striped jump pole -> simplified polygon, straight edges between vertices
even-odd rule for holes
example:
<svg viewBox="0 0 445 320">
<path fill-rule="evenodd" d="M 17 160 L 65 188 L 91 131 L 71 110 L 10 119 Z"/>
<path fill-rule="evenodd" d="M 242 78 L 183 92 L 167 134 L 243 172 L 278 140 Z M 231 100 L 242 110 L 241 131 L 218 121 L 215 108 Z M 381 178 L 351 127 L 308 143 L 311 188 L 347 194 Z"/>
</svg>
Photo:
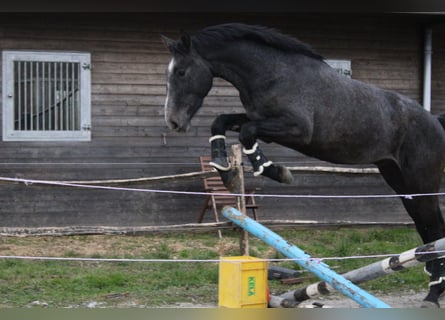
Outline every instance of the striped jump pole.
<svg viewBox="0 0 445 320">
<path fill-rule="evenodd" d="M 392 256 L 363 267 L 353 270 L 342 275 L 345 278 L 356 284 L 362 283 L 389 274 L 423 263 L 436 259 L 445 255 L 445 238 L 429 243 L 401 253 L 401 254 Z M 289 301 L 294 300 L 297 304 L 309 299 L 315 298 L 321 295 L 326 295 L 335 291 L 327 282 L 319 282 L 297 290 L 279 296 L 278 303 L 285 299 Z"/>
<path fill-rule="evenodd" d="M 254 220 L 244 215 L 239 211 L 231 207 L 226 206 L 222 210 L 223 215 L 242 228 L 265 242 L 289 258 L 294 259 L 296 263 L 314 274 L 340 292 L 349 297 L 362 306 L 366 308 L 390 308 L 390 306 L 382 301 L 371 295 L 340 275 L 331 270 L 327 265 L 313 258 L 297 247 L 289 243 L 283 238 Z"/>
</svg>

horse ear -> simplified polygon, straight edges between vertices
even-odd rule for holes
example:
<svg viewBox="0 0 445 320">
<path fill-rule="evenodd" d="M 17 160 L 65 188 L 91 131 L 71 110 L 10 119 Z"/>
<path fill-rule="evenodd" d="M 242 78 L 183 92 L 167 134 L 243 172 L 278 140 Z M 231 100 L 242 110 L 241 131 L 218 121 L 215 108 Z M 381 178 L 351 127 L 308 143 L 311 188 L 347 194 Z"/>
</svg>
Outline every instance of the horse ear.
<svg viewBox="0 0 445 320">
<path fill-rule="evenodd" d="M 174 53 L 175 51 L 176 41 L 165 36 L 166 35 L 160 34 L 160 36 L 162 40 L 171 53 Z"/>
<path fill-rule="evenodd" d="M 180 42 L 182 46 L 183 50 L 184 48 L 184 53 L 190 53 L 192 45 L 191 38 L 189 34 L 184 32 L 183 32 L 180 37 Z"/>
</svg>

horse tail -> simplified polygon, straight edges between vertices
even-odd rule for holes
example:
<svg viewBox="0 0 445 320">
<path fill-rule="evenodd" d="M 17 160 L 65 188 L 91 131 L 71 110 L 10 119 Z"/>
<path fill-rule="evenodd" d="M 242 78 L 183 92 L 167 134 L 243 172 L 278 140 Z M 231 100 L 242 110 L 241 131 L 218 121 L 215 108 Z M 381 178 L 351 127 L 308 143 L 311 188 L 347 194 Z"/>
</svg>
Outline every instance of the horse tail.
<svg viewBox="0 0 445 320">
<path fill-rule="evenodd" d="M 443 114 L 441 114 L 437 116 L 437 118 L 440 123 L 444 129 L 445 131 L 445 113 Z"/>
</svg>

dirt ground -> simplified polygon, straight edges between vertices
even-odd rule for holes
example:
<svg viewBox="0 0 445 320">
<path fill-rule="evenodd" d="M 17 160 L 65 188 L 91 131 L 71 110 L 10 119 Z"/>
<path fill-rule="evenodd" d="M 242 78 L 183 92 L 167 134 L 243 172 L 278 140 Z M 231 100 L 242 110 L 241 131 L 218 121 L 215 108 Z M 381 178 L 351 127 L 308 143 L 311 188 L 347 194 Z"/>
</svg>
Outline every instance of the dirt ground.
<svg viewBox="0 0 445 320">
<path fill-rule="evenodd" d="M 296 308 L 344 308 L 348 309 L 355 308 L 361 308 L 360 305 L 351 299 L 338 293 L 339 294 L 332 294 L 328 296 L 323 296 L 316 299 L 303 302 Z M 393 308 L 421 308 L 421 303 L 427 292 L 424 292 L 404 292 L 399 295 L 401 296 L 387 295 L 375 295 L 375 297 L 386 303 Z M 218 305 L 210 304 L 177 303 L 170 306 L 163 306 L 163 308 L 216 308 Z M 445 306 L 445 300 L 442 296 L 441 306 Z"/>
<path fill-rule="evenodd" d="M 346 309 L 361 308 L 360 305 L 351 299 L 338 293 L 320 297 L 316 299 L 306 301 L 297 306 L 297 308 L 337 308 L 339 309 L 344 308 Z M 426 292 L 405 292 L 400 294 L 400 296 L 376 295 L 375 296 L 393 308 L 402 308 L 406 309 L 411 308 L 420 308 L 422 300 L 426 296 Z M 171 305 L 163 305 L 162 308 L 218 308 L 217 304 L 200 304 L 185 302 L 179 302 Z M 151 308 L 150 306 L 138 305 L 131 301 L 123 301 L 116 307 L 147 308 Z M 106 308 L 107 306 L 97 302 L 92 301 L 82 305 L 82 307 L 93 308 Z M 445 306 L 445 299 L 442 297 L 442 306 Z"/>
<path fill-rule="evenodd" d="M 381 295 L 377 294 L 374 296 L 394 308 L 420 308 L 422 300 L 423 300 L 427 293 L 426 291 L 424 292 L 404 292 L 400 293 L 400 296 L 391 295 Z M 322 304 L 324 308 L 360 308 L 361 306 L 357 303 L 351 299 L 340 294 L 333 294 L 333 295 L 321 297 L 316 299 L 304 302 L 298 307 L 305 308 L 311 308 L 316 307 L 312 304 L 315 302 Z M 444 305 L 444 302 L 441 303 Z"/>
</svg>

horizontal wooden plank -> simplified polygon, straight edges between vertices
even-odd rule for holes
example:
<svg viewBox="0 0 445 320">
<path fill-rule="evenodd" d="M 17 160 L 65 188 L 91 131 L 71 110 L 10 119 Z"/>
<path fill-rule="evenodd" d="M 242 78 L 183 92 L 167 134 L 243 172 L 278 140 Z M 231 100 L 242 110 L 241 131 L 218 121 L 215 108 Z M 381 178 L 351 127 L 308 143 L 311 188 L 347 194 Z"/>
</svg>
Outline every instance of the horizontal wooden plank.
<svg viewBox="0 0 445 320">
<path fill-rule="evenodd" d="M 160 85 L 130 84 L 93 84 L 91 90 L 93 94 L 101 94 L 118 95 L 122 94 L 143 95 L 159 95 L 165 97 L 166 93 L 166 87 L 165 83 Z M 214 96 L 222 96 L 227 97 L 234 96 L 238 96 L 238 91 L 233 87 L 222 87 L 214 86 L 209 93 L 209 95 Z"/>
<path fill-rule="evenodd" d="M 94 63 L 112 63 L 127 64 L 131 63 L 136 64 L 159 64 L 166 65 L 171 58 L 171 57 L 167 50 L 164 51 L 164 54 L 158 53 L 151 53 L 151 54 L 144 52 L 128 52 L 123 49 L 119 52 L 113 51 L 95 51 L 91 61 Z"/>
<path fill-rule="evenodd" d="M 103 72 L 99 70 L 95 70 L 92 74 L 92 83 L 97 85 L 106 84 L 131 84 L 154 85 L 166 85 L 166 78 L 165 73 L 163 74 L 144 73 L 118 72 L 120 70 L 111 70 Z"/>
<path fill-rule="evenodd" d="M 107 73 L 105 72 L 112 73 L 121 73 L 144 74 L 154 74 L 165 75 L 167 67 L 168 60 L 165 64 L 141 63 L 131 63 L 123 64 L 125 63 L 107 62 L 95 62 L 93 66 L 94 70 L 98 72 Z"/>
</svg>

